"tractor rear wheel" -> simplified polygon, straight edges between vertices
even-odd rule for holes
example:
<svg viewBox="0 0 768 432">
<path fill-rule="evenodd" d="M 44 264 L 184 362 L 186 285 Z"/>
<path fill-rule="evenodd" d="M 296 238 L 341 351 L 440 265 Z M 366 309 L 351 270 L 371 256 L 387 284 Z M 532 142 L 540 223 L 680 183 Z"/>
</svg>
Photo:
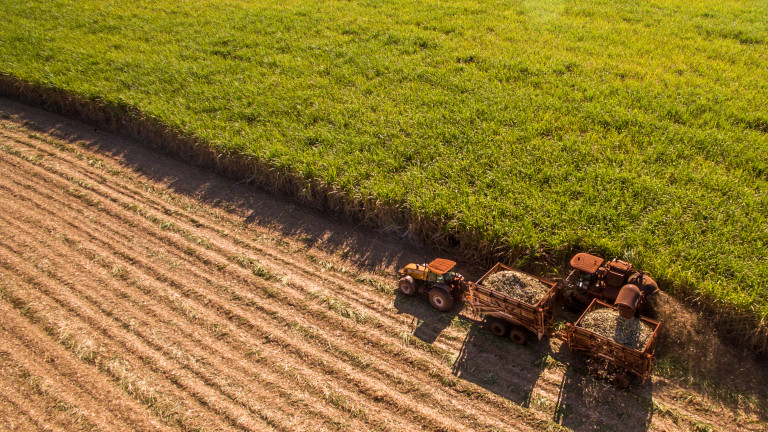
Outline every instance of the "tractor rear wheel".
<svg viewBox="0 0 768 432">
<path fill-rule="evenodd" d="M 398 285 L 399 288 L 402 293 L 407 296 L 413 296 L 416 292 L 416 287 L 414 282 L 411 277 L 406 276 L 400 279 Z"/>
<path fill-rule="evenodd" d="M 492 318 L 491 323 L 490 321 L 489 327 L 490 331 L 497 336 L 501 337 L 505 337 L 508 335 L 510 328 L 510 324 L 506 321 L 499 318 Z"/>
<path fill-rule="evenodd" d="M 429 293 L 429 300 L 431 305 L 436 309 L 442 311 L 446 311 L 450 309 L 453 305 L 453 299 L 451 295 L 444 290 L 439 288 L 433 288 Z"/>
<path fill-rule="evenodd" d="M 510 332 L 509 337 L 513 342 L 519 345 L 523 345 L 526 344 L 529 338 L 529 334 L 527 330 L 520 326 L 515 326 Z"/>
</svg>

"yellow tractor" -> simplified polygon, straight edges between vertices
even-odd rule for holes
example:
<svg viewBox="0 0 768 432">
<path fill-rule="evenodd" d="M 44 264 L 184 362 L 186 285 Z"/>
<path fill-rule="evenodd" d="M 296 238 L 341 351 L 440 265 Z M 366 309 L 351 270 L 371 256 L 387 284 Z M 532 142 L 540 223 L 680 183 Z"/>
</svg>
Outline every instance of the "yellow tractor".
<svg viewBox="0 0 768 432">
<path fill-rule="evenodd" d="M 454 299 L 460 299 L 465 288 L 464 277 L 453 270 L 457 262 L 439 258 L 427 264 L 408 264 L 398 272 L 399 280 L 398 287 L 405 296 L 428 293 L 430 304 L 436 309 L 443 311 L 449 310 L 454 305 Z"/>
</svg>

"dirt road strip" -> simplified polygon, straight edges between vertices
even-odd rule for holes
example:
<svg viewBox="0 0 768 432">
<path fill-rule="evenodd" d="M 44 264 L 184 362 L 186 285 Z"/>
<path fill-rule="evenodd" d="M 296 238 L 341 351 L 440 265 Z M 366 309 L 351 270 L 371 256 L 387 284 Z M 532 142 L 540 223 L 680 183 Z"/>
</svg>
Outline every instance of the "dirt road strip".
<svg viewBox="0 0 768 432">
<path fill-rule="evenodd" d="M 705 386 L 656 376 L 652 383 L 624 392 L 586 376 L 582 359 L 570 355 L 558 342 L 547 340 L 523 348 L 493 337 L 471 314 L 458 308 L 447 315 L 434 311 L 421 299 L 404 297 L 394 290 L 393 271 L 407 262 L 428 260 L 435 253 L 388 234 L 356 226 L 220 177 L 126 139 L 11 102 L 0 100 L 0 386 L 0 416 L 8 430 L 390 430 L 460 431 L 553 430 L 766 430 L 763 400 L 750 394 L 743 399 L 714 398 Z"/>
</svg>

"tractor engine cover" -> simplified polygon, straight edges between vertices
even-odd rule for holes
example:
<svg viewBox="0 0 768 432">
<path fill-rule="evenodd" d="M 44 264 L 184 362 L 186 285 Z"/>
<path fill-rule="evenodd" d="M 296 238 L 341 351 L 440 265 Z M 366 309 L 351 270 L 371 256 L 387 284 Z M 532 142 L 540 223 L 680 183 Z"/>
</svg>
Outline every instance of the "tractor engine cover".
<svg viewBox="0 0 768 432">
<path fill-rule="evenodd" d="M 618 260 L 613 260 L 607 264 L 607 271 L 603 279 L 608 286 L 614 287 L 617 289 L 627 283 L 627 278 L 632 269 L 632 264 Z"/>
</svg>

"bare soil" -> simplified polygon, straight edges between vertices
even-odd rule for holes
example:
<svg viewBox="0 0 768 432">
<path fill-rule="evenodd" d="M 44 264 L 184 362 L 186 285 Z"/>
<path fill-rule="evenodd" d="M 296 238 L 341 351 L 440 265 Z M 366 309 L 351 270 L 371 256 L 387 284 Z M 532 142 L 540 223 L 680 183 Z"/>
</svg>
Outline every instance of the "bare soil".
<svg viewBox="0 0 768 432">
<path fill-rule="evenodd" d="M 458 306 L 448 313 L 435 312 L 423 298 L 404 298 L 395 289 L 395 270 L 410 262 L 423 262 L 438 254 L 385 231 L 360 227 L 223 178 L 119 136 L 5 100 L 0 100 L 0 385 L 0 428 L 7 430 L 312 430 L 458 431 L 613 430 L 766 430 L 765 365 L 723 345 L 703 322 L 668 333 L 661 343 L 684 348 L 665 350 L 652 381 L 623 391 L 589 376 L 584 361 L 551 337 L 524 347 L 493 337 L 480 320 Z M 662 310 L 668 320 L 687 312 L 669 299 Z M 740 362 L 740 368 L 714 367 L 719 358 Z M 697 366 L 694 356 L 711 359 L 713 368 Z"/>
</svg>

